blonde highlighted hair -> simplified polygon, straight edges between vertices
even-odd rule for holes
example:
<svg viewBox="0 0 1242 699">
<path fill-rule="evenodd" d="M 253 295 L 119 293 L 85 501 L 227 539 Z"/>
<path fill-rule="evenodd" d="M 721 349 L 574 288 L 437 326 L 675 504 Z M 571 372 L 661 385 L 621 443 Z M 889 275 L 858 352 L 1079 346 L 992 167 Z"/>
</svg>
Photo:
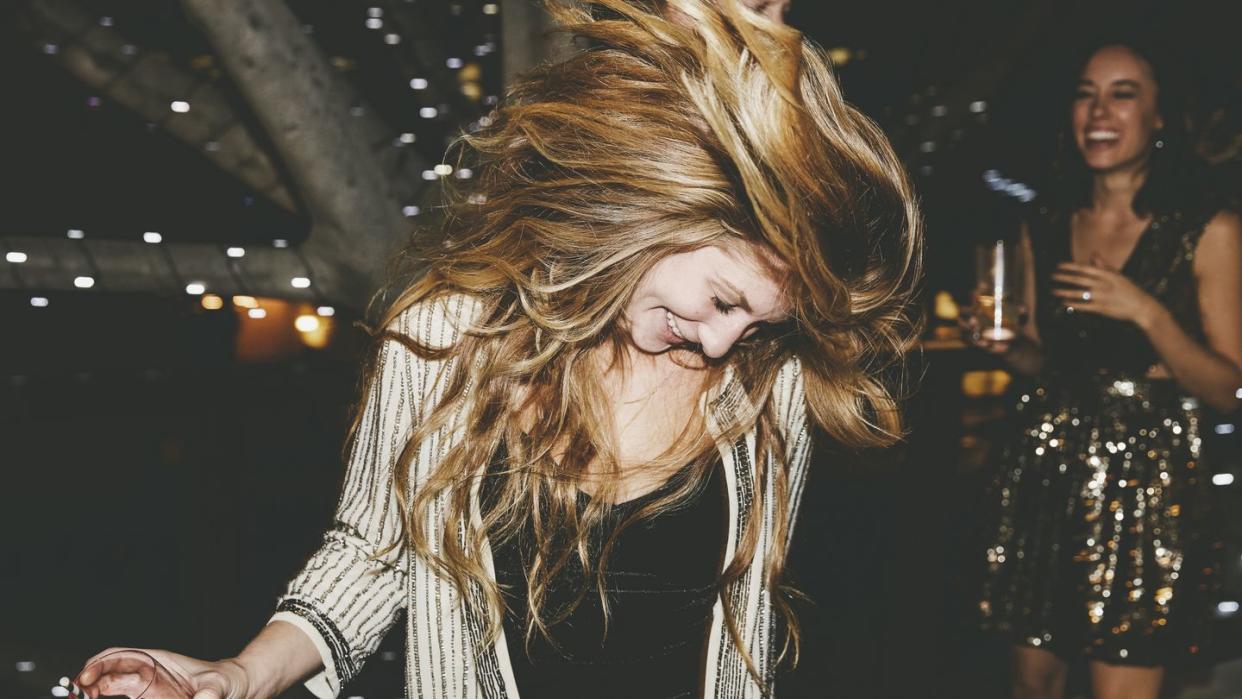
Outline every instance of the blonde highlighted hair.
<svg viewBox="0 0 1242 699">
<path fill-rule="evenodd" d="M 664 256 L 712 245 L 756 244 L 784 269 L 793 319 L 788 327 L 740 342 L 726 359 L 759 412 L 725 428 L 724 440 L 756 428 L 759 449 L 784 452 L 769 396 L 778 370 L 790 357 L 800 358 L 810 416 L 835 440 L 857 447 L 890 443 L 902 430 L 893 395 L 880 376 L 905 351 L 918 329 L 909 311 L 920 264 L 921 229 L 916 202 L 901 165 L 876 125 L 844 101 L 825 53 L 794 30 L 768 22 L 728 0 L 667 0 L 665 8 L 636 0 L 585 0 L 547 5 L 562 29 L 579 37 L 580 50 L 565 60 L 535 69 L 513 86 L 488 126 L 459 140 L 456 156 L 476 172 L 469 192 L 455 192 L 433 244 L 412 245 L 405 258 L 426 272 L 402 289 L 382 318 L 378 337 L 398 341 L 424 359 L 456 358 L 443 400 L 413 429 L 393 476 L 408 545 L 472 601 L 497 635 L 505 610 L 500 590 L 482 562 L 485 537 L 504 541 L 531 516 L 537 555 L 529 575 L 527 640 L 561 617 L 546 610 L 548 582 L 576 556 L 584 572 L 582 595 L 592 584 L 601 596 L 608 546 L 594 570 L 588 560 L 588 540 L 601 525 L 610 485 L 581 512 L 575 498 L 587 465 L 620 474 L 610 439 L 609 404 L 593 354 L 623 341 L 622 312 L 643 274 Z M 470 295 L 482 309 L 454 347 L 434 348 L 385 329 L 410 306 L 455 294 Z M 466 433 L 409 499 L 410 464 L 421 442 L 464 409 Z M 674 459 L 688 458 L 694 467 L 687 482 L 636 515 L 650 516 L 686 497 L 714 462 L 715 446 L 702 428 L 691 424 Z M 759 517 L 750 517 L 743 543 L 721 577 L 721 591 L 738 580 L 755 554 Z M 486 475 L 504 475 L 480 524 L 471 519 L 473 485 Z M 427 539 L 428 508 L 447 492 L 450 525 L 437 543 Z M 783 569 L 785 535 L 778 531 L 765 574 L 775 588 Z M 778 467 L 775 477 L 779 522 L 784 522 L 784 472 Z M 783 598 L 776 599 L 796 643 L 796 625 Z M 724 364 L 709 364 L 708 387 L 721 378 Z"/>
</svg>

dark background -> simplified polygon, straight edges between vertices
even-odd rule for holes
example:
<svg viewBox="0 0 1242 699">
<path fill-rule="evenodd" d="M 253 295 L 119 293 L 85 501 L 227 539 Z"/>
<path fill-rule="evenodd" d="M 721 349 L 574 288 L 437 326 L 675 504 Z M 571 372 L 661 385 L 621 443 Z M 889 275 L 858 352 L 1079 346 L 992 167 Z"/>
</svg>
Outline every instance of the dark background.
<svg viewBox="0 0 1242 699">
<path fill-rule="evenodd" d="M 0 291 L 0 524 L 9 537 L 0 571 L 0 697 L 39 697 L 87 656 L 109 645 L 160 646 L 208 658 L 233 654 L 265 622 L 284 583 L 314 548 L 331 515 L 341 475 L 340 454 L 364 342 L 347 313 L 336 319 L 333 343 L 316 351 L 287 338 L 256 362 L 246 317 L 230 307 L 208 312 L 194 298 L 93 292 L 48 293 L 49 308 L 30 307 L 31 289 Z M 1236 134 L 1241 91 L 1235 2 L 830 2 L 796 0 L 790 21 L 837 54 L 846 95 L 886 128 L 914 175 L 928 215 L 928 290 L 964 295 L 970 284 L 970 248 L 978 238 L 1011 229 L 1021 212 L 1016 200 L 984 189 L 980 173 L 993 167 L 1039 191 L 1064 110 L 1065 81 L 1079 45 L 1097 34 L 1133 28 L 1179 46 L 1195 82 L 1197 115 L 1224 114 L 1223 132 Z M 803 665 L 783 682 L 782 696 L 903 697 L 1004 697 L 1005 649 L 970 630 L 974 527 L 986 450 L 1004 399 L 962 393 L 963 373 L 997 368 L 981 355 L 932 343 L 913 365 L 922 387 L 908 405 L 913 433 L 905 446 L 881 453 L 845 454 L 826 444 L 817 454 L 791 561 L 792 581 L 814 601 L 800 606 L 804 625 Z M 0 127 L 6 136 L 0 236 L 63 236 L 65 227 L 82 220 L 104 235 L 157 226 L 170 241 L 299 240 L 308 222 L 258 200 L 182 144 L 110 103 L 88 106 L 90 95 L 0 14 L 0 80 L 7 89 Z M 418 103 L 361 25 L 370 2 L 291 2 L 329 52 L 358 61 L 351 79 L 395 126 L 420 129 L 417 147 L 438 162 L 444 138 L 472 117 L 467 104 L 432 124 L 416 119 Z M 188 65 L 209 48 L 173 3 L 96 0 L 81 3 L 143 44 L 157 47 Z M 424 2 L 446 45 L 470 46 L 496 38 L 496 27 L 478 19 L 480 2 Z M 345 696 L 399 696 L 400 640 L 392 637 Z M 1211 467 L 1227 472 L 1237 464 L 1236 437 L 1220 434 L 1209 442 Z M 1213 697 L 1242 696 L 1242 683 L 1211 678 L 1210 663 L 1184 681 L 1220 685 Z M 1236 621 L 1222 617 L 1220 660 L 1242 655 Z M 1238 547 L 1231 543 L 1228 575 L 1232 593 L 1241 594 Z M 482 61 L 488 89 L 499 90 L 496 54 Z M 1228 504 L 1237 505 L 1236 485 L 1217 489 Z M 35 661 L 34 671 L 17 672 L 18 661 Z M 1239 541 L 1235 506 L 1230 535 Z"/>
</svg>

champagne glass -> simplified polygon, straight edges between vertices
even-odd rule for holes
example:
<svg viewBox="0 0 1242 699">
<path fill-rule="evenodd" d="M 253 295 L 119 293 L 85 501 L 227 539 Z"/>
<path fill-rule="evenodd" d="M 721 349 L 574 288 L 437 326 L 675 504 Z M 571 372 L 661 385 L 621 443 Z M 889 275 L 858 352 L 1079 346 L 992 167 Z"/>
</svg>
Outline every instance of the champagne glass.
<svg viewBox="0 0 1242 699">
<path fill-rule="evenodd" d="M 83 669 L 69 685 L 70 692 L 74 697 L 93 699 L 105 699 L 113 697 L 126 697 L 130 699 L 191 699 L 194 693 L 187 678 L 166 668 L 148 653 L 134 649 L 125 649 L 112 652 L 97 658 Z M 90 682 L 84 682 L 83 678 L 90 678 Z"/>
<path fill-rule="evenodd" d="M 1026 311 L 1022 297 L 1024 287 L 1016 244 L 1003 240 L 996 241 L 976 247 L 976 284 L 973 296 L 973 312 L 979 338 L 995 342 L 1006 342 L 1015 339 Z"/>
</svg>

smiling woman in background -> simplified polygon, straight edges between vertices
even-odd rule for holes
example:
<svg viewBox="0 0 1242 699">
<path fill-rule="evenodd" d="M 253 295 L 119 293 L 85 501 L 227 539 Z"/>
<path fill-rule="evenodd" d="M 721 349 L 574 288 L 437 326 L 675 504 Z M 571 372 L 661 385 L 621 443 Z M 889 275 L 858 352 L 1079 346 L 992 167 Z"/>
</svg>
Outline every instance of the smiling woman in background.
<svg viewBox="0 0 1242 699">
<path fill-rule="evenodd" d="M 473 189 L 451 203 L 441 236 L 409 255 L 426 270 L 387 308 L 352 436 L 344 491 L 325 543 L 290 584 L 271 622 L 237 658 L 212 663 L 153 650 L 205 699 L 267 698 L 302 680 L 320 697 L 337 696 L 405 610 L 407 697 L 758 697 L 771 695 L 776 665 L 797 630 L 780 584 L 805 477 L 813 424 L 847 445 L 888 444 L 900 431 L 892 397 L 876 376 L 909 345 L 915 326 L 906 315 L 919 268 L 921 230 L 915 201 L 899 162 L 877 126 L 843 102 L 824 53 L 773 20 L 786 3 L 670 0 L 665 14 L 634 0 L 598 0 L 554 9 L 560 24 L 588 40 L 579 54 L 533 72 L 513 87 L 491 124 L 463 140 L 462 156 L 476 173 Z"/>
<path fill-rule="evenodd" d="M 1096 49 L 1081 66 L 1064 143 L 1060 189 L 1024 227 L 1022 243 L 1028 267 L 1028 325 L 1015 343 L 986 346 L 1036 381 L 1017 403 L 1014 430 L 1000 460 L 992 494 L 997 511 L 986 550 L 987 572 L 981 606 L 985 627 L 1008 634 L 1014 646 L 1014 696 L 1022 699 L 1063 697 L 1068 660 L 1089 658 L 1095 699 L 1157 698 L 1165 667 L 1198 648 L 1210 611 L 1208 594 L 1215 566 L 1210 544 L 1209 476 L 1199 466 L 1199 402 L 1225 412 L 1236 410 L 1242 379 L 1242 228 L 1235 213 L 1223 211 L 1211 192 L 1203 166 L 1191 156 L 1178 83 L 1163 73 L 1169 67 L 1135 44 L 1111 42 Z"/>
</svg>

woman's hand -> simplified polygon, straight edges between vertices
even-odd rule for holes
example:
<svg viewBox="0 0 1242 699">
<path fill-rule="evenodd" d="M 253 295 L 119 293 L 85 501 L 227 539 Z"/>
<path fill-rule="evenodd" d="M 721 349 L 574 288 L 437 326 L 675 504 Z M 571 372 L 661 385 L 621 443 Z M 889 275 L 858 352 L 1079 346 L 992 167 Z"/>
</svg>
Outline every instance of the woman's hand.
<svg viewBox="0 0 1242 699">
<path fill-rule="evenodd" d="M 232 659 L 215 662 L 209 662 L 162 650 L 140 649 L 161 664 L 176 683 L 190 690 L 192 699 L 250 699 L 250 682 L 245 668 L 238 662 Z M 107 677 L 107 664 L 101 664 L 91 668 L 92 663 L 114 652 L 135 649 L 111 648 L 96 655 L 86 662 L 86 669 L 74 680 L 86 696 L 95 699 L 106 687 L 102 681 Z M 148 692 L 143 699 L 182 699 L 179 697 L 166 697 Z"/>
<path fill-rule="evenodd" d="M 1062 306 L 1077 312 L 1095 313 L 1118 320 L 1131 322 L 1143 328 L 1160 307 L 1159 302 L 1120 273 L 1106 267 L 1098 256 L 1093 256 L 1090 265 L 1069 262 L 1061 263 L 1052 275 L 1052 279 L 1063 286 L 1052 290 L 1053 295 L 1061 300 Z"/>
</svg>

